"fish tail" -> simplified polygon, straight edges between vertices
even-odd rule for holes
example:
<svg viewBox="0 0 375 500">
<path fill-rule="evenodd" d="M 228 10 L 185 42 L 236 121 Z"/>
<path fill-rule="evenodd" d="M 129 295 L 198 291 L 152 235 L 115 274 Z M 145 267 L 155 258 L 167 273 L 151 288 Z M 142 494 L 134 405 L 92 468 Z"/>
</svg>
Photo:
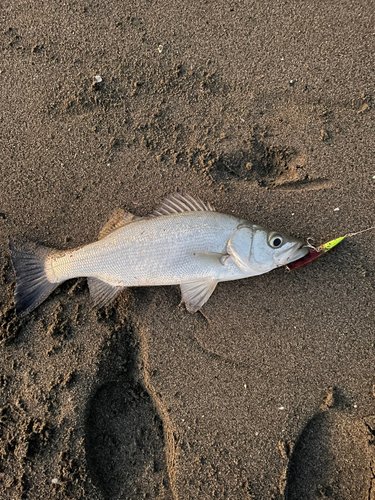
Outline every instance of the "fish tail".
<svg viewBox="0 0 375 500">
<path fill-rule="evenodd" d="M 46 268 L 46 261 L 49 256 L 58 251 L 33 243 L 26 243 L 16 249 L 11 239 L 9 237 L 9 246 L 11 253 L 11 258 L 16 276 L 16 286 L 14 295 L 16 312 L 18 316 L 23 316 L 35 309 L 39 304 L 45 300 L 48 296 L 61 282 L 53 282 L 48 279 Z"/>
</svg>

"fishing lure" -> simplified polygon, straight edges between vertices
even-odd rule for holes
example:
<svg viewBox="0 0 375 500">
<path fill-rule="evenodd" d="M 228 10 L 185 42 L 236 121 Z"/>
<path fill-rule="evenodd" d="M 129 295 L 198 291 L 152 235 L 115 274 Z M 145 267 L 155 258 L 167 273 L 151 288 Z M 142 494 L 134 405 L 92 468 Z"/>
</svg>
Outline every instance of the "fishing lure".
<svg viewBox="0 0 375 500">
<path fill-rule="evenodd" d="M 373 229 L 375 229 L 375 226 L 374 226 L 358 232 L 353 233 L 349 233 L 343 236 L 329 241 L 317 247 L 313 247 L 309 242 L 307 246 L 311 247 L 311 251 L 306 255 L 300 259 L 293 262 L 285 267 L 290 271 L 296 269 L 306 264 L 315 260 L 323 255 L 332 249 L 347 237 L 351 237 Z"/>
</svg>

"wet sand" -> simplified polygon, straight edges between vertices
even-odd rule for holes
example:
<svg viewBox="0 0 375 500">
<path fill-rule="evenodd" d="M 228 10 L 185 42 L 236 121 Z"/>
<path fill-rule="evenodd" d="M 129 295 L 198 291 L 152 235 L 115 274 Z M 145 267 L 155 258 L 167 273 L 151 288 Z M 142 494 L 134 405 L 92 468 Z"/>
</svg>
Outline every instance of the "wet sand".
<svg viewBox="0 0 375 500">
<path fill-rule="evenodd" d="M 3 0 L 0 15 L 0 194 L 0 497 L 4 499 L 159 499 L 375 499 L 374 464 L 375 409 L 374 336 L 375 264 L 374 231 L 344 241 L 326 257 L 288 274 L 283 268 L 259 277 L 220 284 L 200 313 L 190 314 L 180 305 L 179 287 L 128 289 L 109 308 L 91 310 L 86 279 L 67 281 L 30 315 L 17 319 L 13 303 L 15 281 L 7 245 L 8 234 L 17 242 L 32 240 L 61 250 L 93 242 L 113 211 L 119 206 L 140 216 L 148 214 L 172 191 L 188 192 L 211 203 L 215 208 L 299 237 L 313 236 L 317 244 L 374 225 L 375 199 L 375 60 L 374 6 L 369 2 L 206 2 L 98 1 L 78 2 Z"/>
</svg>

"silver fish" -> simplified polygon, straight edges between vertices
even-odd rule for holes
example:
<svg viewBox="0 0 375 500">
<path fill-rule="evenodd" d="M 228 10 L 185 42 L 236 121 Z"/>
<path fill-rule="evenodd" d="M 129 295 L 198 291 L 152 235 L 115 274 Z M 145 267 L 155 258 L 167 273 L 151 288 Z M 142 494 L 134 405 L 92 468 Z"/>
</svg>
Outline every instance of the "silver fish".
<svg viewBox="0 0 375 500">
<path fill-rule="evenodd" d="M 87 277 L 92 303 L 100 307 L 109 303 L 125 288 L 135 286 L 180 285 L 183 301 L 189 311 L 195 312 L 209 299 L 218 282 L 239 279 L 262 274 L 301 258 L 309 252 L 303 241 L 278 233 L 236 217 L 216 212 L 210 205 L 188 195 L 183 196 L 177 193 L 166 198 L 161 207 L 148 217 L 141 218 L 118 210 L 101 232 L 97 242 L 67 251 L 58 251 L 28 242 L 18 249 L 9 241 L 13 265 L 16 275 L 15 303 L 17 314 L 23 315 L 33 310 L 61 283 L 72 278 Z"/>
</svg>

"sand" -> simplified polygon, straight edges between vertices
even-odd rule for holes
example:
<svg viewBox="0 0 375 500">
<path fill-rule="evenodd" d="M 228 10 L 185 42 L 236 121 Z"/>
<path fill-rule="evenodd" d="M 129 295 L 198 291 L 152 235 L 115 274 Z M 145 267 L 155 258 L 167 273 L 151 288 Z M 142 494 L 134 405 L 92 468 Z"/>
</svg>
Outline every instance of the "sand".
<svg viewBox="0 0 375 500">
<path fill-rule="evenodd" d="M 179 287 L 141 288 L 125 291 L 110 307 L 91 310 L 85 278 L 64 283 L 33 313 L 19 320 L 15 314 L 13 300 L 15 281 L 7 245 L 8 234 L 17 242 L 32 240 L 61 250 L 93 242 L 115 208 L 121 207 L 141 216 L 150 213 L 166 195 L 177 190 L 199 197 L 221 210 L 299 237 L 313 236 L 317 244 L 374 225 L 375 193 L 375 60 L 374 3 L 365 1 L 201 2 L 135 0 L 131 2 L 3 0 L 0 13 L 0 343 L 0 495 L 2 499 L 178 500 L 191 499 L 374 499 L 375 373 L 374 331 L 375 270 L 374 231 L 344 241 L 327 256 L 289 274 L 283 268 L 255 278 L 220 284 L 200 313 L 190 314 L 180 305 Z"/>
</svg>

